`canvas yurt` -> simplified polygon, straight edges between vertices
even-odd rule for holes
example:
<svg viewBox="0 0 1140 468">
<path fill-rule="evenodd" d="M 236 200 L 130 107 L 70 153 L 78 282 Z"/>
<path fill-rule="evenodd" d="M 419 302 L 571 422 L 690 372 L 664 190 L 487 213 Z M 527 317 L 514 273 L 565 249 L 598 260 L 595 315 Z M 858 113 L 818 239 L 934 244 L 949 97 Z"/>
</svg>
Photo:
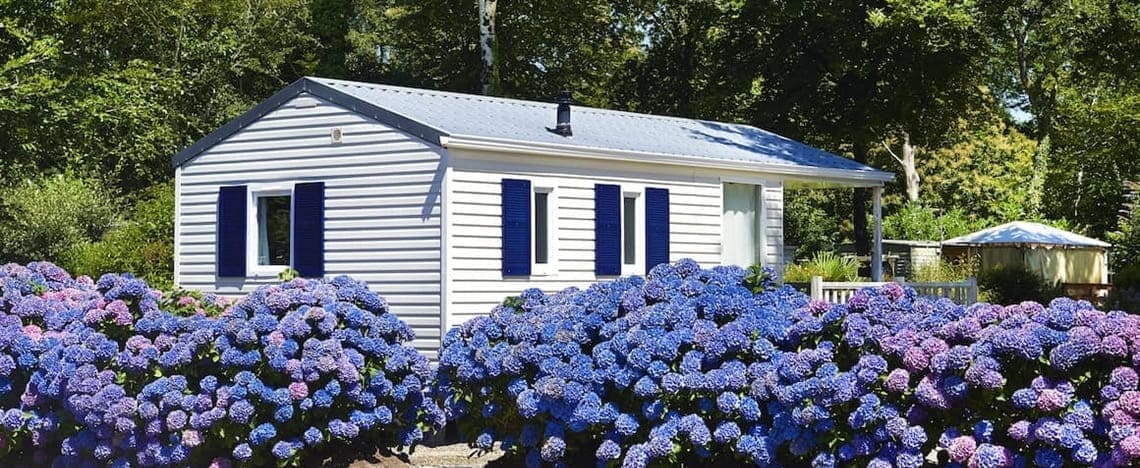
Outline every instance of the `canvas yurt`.
<svg viewBox="0 0 1140 468">
<path fill-rule="evenodd" d="M 1005 266 L 1019 265 L 1037 273 L 1050 282 L 1068 285 L 1103 285 L 1108 283 L 1107 249 L 1111 245 L 1102 241 L 1038 223 L 1018 221 L 1001 225 L 947 240 L 942 243 L 943 256 L 952 259 L 958 259 L 970 256 L 980 259 L 980 269 L 984 271 L 1000 265 Z"/>
</svg>

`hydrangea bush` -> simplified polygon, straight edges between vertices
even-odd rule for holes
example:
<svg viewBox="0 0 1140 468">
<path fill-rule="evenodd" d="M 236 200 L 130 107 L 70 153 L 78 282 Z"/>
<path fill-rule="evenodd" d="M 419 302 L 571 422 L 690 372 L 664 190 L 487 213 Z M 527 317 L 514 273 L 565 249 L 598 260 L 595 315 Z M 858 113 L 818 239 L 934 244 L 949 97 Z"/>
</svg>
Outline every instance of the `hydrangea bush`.
<svg viewBox="0 0 1140 468">
<path fill-rule="evenodd" d="M 823 303 L 765 280 L 766 275 L 727 266 L 702 271 L 692 260 L 655 267 L 646 278 L 630 277 L 547 295 L 534 289 L 451 331 L 445 339 L 434 393 L 473 448 L 488 449 L 496 443 L 531 466 L 592 464 L 632 466 L 718 463 L 825 467 L 853 465 L 918 467 L 928 463 L 976 467 L 1089 465 L 1124 466 L 1140 462 L 1140 316 L 1097 311 L 1089 303 L 1057 298 L 1047 307 L 1035 303 L 958 306 L 947 300 L 920 299 L 911 289 L 893 285 L 860 291 L 846 306 Z"/>
<path fill-rule="evenodd" d="M 317 456 L 351 443 L 377 447 L 410 446 L 422 438 L 424 430 L 441 427 L 444 414 L 423 392 L 433 376 L 427 359 L 406 343 L 414 337 L 410 328 L 387 311 L 385 300 L 346 276 L 326 281 L 297 279 L 282 284 L 263 287 L 229 307 L 221 298 L 184 294 L 164 295 L 131 276 L 105 275 L 97 281 L 84 277 L 72 279 L 65 271 L 47 262 L 0 266 L 0 449 L 1 462 L 61 465 L 166 466 L 296 463 L 305 455 Z"/>
</svg>

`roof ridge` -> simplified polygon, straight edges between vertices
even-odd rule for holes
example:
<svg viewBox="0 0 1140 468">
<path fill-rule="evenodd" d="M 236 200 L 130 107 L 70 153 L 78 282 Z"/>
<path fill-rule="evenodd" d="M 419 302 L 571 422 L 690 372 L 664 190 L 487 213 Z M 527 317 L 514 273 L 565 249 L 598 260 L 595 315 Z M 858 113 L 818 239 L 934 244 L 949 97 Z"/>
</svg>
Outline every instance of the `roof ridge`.
<svg viewBox="0 0 1140 468">
<path fill-rule="evenodd" d="M 308 77 L 312 79 L 328 82 L 334 85 L 352 85 L 364 88 L 379 89 L 392 92 L 400 92 L 409 94 L 430 95 L 481 102 L 515 105 L 538 108 L 551 108 L 556 107 L 558 103 L 497 96 L 489 96 L 452 91 L 408 87 L 396 85 L 317 77 Z M 748 124 L 729 122 L 722 122 L 705 119 L 656 114 L 623 110 L 609 109 L 581 104 L 574 104 L 574 112 L 583 112 L 601 115 L 616 115 L 624 117 L 652 120 L 678 121 L 744 127 L 757 130 L 786 139 L 779 135 Z"/>
</svg>

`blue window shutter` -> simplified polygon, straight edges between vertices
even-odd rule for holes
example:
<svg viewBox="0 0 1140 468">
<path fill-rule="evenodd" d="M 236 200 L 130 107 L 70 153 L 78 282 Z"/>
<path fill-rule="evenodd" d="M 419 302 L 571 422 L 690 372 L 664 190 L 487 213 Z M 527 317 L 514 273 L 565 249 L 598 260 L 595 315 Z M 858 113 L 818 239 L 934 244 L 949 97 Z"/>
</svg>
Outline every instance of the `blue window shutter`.
<svg viewBox="0 0 1140 468">
<path fill-rule="evenodd" d="M 647 188 L 645 194 L 645 221 L 646 275 L 656 265 L 669 262 L 669 251 L 670 247 L 669 236 L 670 229 L 669 206 L 669 189 L 655 188 Z"/>
<path fill-rule="evenodd" d="M 502 276 L 529 276 L 531 272 L 531 222 L 530 218 L 531 184 L 529 180 L 503 179 L 501 183 L 502 265 Z"/>
<path fill-rule="evenodd" d="M 595 275 L 600 276 L 621 275 L 621 215 L 620 210 L 622 199 L 619 185 L 596 184 L 594 189 L 595 203 Z"/>
<path fill-rule="evenodd" d="M 296 184 L 293 191 L 292 254 L 292 265 L 302 277 L 315 278 L 322 277 L 325 273 L 324 250 L 325 231 L 324 226 L 325 188 L 323 182 Z"/>
<path fill-rule="evenodd" d="M 220 188 L 217 204 L 216 241 L 216 261 L 217 277 L 246 277 L 246 258 L 247 254 L 246 243 L 247 232 L 246 228 L 248 199 L 246 186 L 226 186 Z"/>
</svg>

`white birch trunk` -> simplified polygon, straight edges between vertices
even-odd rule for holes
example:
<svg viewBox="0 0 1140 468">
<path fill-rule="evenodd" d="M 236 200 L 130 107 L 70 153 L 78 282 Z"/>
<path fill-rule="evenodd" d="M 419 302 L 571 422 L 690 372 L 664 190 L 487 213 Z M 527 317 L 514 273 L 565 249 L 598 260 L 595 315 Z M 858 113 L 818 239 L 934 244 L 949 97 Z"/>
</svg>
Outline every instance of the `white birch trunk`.
<svg viewBox="0 0 1140 468">
<path fill-rule="evenodd" d="M 497 0 L 476 0 L 479 8 L 480 34 L 480 45 L 482 64 L 482 71 L 480 77 L 480 81 L 481 93 L 485 95 L 490 93 L 494 72 L 495 14 L 496 16 Z"/>
<path fill-rule="evenodd" d="M 919 198 L 920 178 L 917 171 L 916 164 L 916 148 L 911 142 L 910 137 L 908 132 L 902 130 L 901 134 L 903 138 L 902 147 L 902 156 L 897 155 L 887 143 L 886 138 L 880 142 L 886 150 L 903 168 L 907 197 L 909 202 L 916 202 Z"/>
<path fill-rule="evenodd" d="M 919 197 L 920 180 L 916 166 L 916 149 L 910 140 L 909 133 L 901 132 L 904 138 L 902 149 L 902 163 L 906 184 L 906 189 L 908 200 L 913 202 L 918 201 Z"/>
</svg>

